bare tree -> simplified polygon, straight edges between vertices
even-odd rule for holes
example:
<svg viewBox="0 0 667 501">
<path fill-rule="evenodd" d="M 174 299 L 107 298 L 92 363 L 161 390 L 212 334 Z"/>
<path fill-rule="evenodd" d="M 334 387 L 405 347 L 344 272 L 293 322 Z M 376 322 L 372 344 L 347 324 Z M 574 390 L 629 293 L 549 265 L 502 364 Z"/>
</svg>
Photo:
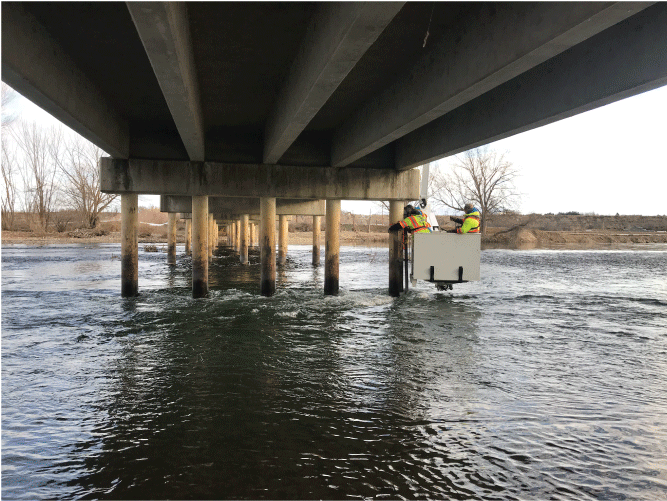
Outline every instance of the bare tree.
<svg viewBox="0 0 667 501">
<path fill-rule="evenodd" d="M 11 129 L 11 133 L 23 158 L 19 163 L 24 192 L 24 209 L 36 215 L 41 229 L 47 232 L 52 212 L 56 207 L 58 200 L 59 190 L 57 172 L 52 157 L 53 144 L 61 144 L 62 128 L 43 129 L 35 123 L 22 122 L 18 123 L 17 127 Z"/>
<path fill-rule="evenodd" d="M 108 208 L 116 200 L 117 195 L 103 193 L 100 188 L 98 162 L 103 152 L 98 147 L 79 136 L 77 136 L 63 143 L 62 154 L 58 149 L 57 145 L 53 145 L 53 157 L 54 161 L 64 176 L 63 192 L 70 206 L 78 212 L 90 228 L 95 228 L 98 224 L 101 212 Z"/>
<path fill-rule="evenodd" d="M 9 105 L 13 102 L 16 97 L 16 93 L 13 89 L 3 82 L 1 86 L 1 96 L 2 118 L 2 122 L 1 126 L 3 134 L 16 120 L 17 115 L 8 111 Z"/>
<path fill-rule="evenodd" d="M 449 173 L 438 172 L 433 174 L 433 192 L 432 198 L 438 203 L 455 210 L 462 211 L 465 203 L 470 202 L 478 206 L 481 211 L 481 231 L 486 232 L 487 215 L 508 210 L 515 205 L 519 198 L 514 182 L 518 175 L 511 162 L 507 160 L 505 153 L 499 153 L 485 147 L 470 150 L 461 155 L 456 157 L 456 162 Z"/>
<path fill-rule="evenodd" d="M 17 192 L 16 179 L 16 161 L 13 152 L 9 150 L 9 144 L 4 134 L 2 137 L 2 156 L 1 160 L 2 182 L 1 206 L 2 230 L 12 230 L 14 226 L 16 207 Z"/>
</svg>

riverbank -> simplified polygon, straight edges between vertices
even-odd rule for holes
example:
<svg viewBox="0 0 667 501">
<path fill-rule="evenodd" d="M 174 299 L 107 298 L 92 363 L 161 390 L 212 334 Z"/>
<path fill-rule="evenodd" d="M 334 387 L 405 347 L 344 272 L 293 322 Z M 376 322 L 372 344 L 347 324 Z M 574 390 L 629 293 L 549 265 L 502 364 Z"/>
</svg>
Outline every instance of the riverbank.
<svg viewBox="0 0 667 501">
<path fill-rule="evenodd" d="M 579 231 L 548 231 L 521 227 L 519 228 L 490 228 L 483 237 L 483 245 L 495 248 L 519 249 L 542 248 L 578 249 L 585 248 L 603 248 L 619 245 L 667 244 L 667 232 L 623 232 L 599 230 Z M 74 236 L 70 233 L 57 233 L 39 234 L 21 231 L 2 231 L 2 245 L 36 245 L 71 244 L 120 243 L 120 232 L 108 232 L 96 235 L 91 232 Z M 358 231 L 341 231 L 340 240 L 341 245 L 356 246 L 386 247 L 389 242 L 389 235 L 385 233 Z M 289 232 L 289 243 L 299 245 L 312 245 L 312 232 Z M 152 234 L 139 237 L 139 244 L 167 243 L 166 234 Z M 177 238 L 178 243 L 184 243 L 182 232 Z M 325 245 L 323 232 L 321 238 L 321 246 Z M 221 242 L 225 242 L 225 237 L 221 237 Z"/>
</svg>

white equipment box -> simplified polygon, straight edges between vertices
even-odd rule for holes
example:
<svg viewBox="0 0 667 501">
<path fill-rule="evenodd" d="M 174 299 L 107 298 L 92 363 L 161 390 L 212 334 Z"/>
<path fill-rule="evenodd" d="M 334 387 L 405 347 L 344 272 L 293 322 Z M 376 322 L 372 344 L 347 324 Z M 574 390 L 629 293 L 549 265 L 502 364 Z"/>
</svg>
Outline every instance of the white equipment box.
<svg viewBox="0 0 667 501">
<path fill-rule="evenodd" d="M 413 234 L 412 271 L 412 281 L 419 280 L 434 282 L 456 283 L 480 280 L 481 233 L 460 234 L 441 232 Z"/>
</svg>

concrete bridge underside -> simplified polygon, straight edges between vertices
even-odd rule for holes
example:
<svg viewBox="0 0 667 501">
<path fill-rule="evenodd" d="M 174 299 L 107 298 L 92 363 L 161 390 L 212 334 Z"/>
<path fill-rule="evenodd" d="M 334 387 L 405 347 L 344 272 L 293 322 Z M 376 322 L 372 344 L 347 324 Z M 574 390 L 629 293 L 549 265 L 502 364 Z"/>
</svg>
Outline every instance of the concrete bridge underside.
<svg viewBox="0 0 667 501">
<path fill-rule="evenodd" d="M 667 3 L 656 2 L 514 2 L 488 3 L 466 2 L 192 2 L 5 2 L 2 7 L 2 80 L 111 155 L 100 164 L 102 189 L 122 195 L 127 238 L 122 275 L 136 281 L 135 195 L 145 193 L 191 197 L 194 294 L 206 289 L 210 197 L 251 198 L 259 203 L 261 250 L 267 262 L 262 278 L 262 292 L 271 293 L 270 260 L 274 262 L 276 199 L 326 200 L 327 229 L 334 232 L 342 198 L 391 200 L 392 214 L 399 218 L 402 200 L 418 198 L 417 166 L 667 84 Z M 327 235 L 327 284 L 337 291 L 337 234 Z M 136 285 L 129 284 L 123 293 L 136 293 Z"/>
</svg>

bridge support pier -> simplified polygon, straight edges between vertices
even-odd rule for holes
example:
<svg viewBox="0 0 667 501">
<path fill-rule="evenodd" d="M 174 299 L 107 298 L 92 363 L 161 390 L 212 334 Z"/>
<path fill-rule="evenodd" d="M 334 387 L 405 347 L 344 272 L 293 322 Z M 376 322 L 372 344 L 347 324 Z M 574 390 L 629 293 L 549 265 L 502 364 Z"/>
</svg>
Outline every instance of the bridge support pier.
<svg viewBox="0 0 667 501">
<path fill-rule="evenodd" d="M 286 215 L 279 215 L 279 239 L 278 262 L 281 266 L 282 265 L 286 264 L 287 253 L 288 249 L 288 219 Z"/>
<path fill-rule="evenodd" d="M 326 213 L 325 272 L 324 295 L 337 295 L 339 290 L 339 264 L 340 242 L 341 200 L 337 199 L 336 200 L 328 199 L 326 202 Z"/>
<path fill-rule="evenodd" d="M 191 220 L 186 218 L 185 223 L 185 254 L 187 255 L 191 255 L 191 241 L 192 237 L 191 228 Z"/>
<path fill-rule="evenodd" d="M 138 294 L 138 194 L 121 194 L 121 201 L 121 295 L 124 297 L 132 297 Z"/>
<path fill-rule="evenodd" d="M 389 251 L 389 294 L 394 297 L 398 297 L 404 289 L 403 284 L 403 255 L 402 232 L 394 232 L 390 234 Z M 390 225 L 402 220 L 403 208 L 403 203 L 400 201 L 389 201 L 389 223 Z"/>
<path fill-rule="evenodd" d="M 249 249 L 253 247 L 254 245 L 254 223 L 249 223 L 248 234 L 249 238 L 248 247 Z"/>
<path fill-rule="evenodd" d="M 210 232 L 209 241 L 210 248 L 209 251 L 209 256 L 211 259 L 213 255 L 213 251 L 217 245 L 216 242 L 215 221 L 214 216 L 211 212 L 209 215 Z"/>
<path fill-rule="evenodd" d="M 234 232 L 236 236 L 236 244 L 233 249 L 237 252 L 241 252 L 241 221 L 236 221 L 234 224 Z"/>
<path fill-rule="evenodd" d="M 245 265 L 249 264 L 248 250 L 249 236 L 249 215 L 244 213 L 241 217 L 241 228 L 240 259 L 240 263 Z"/>
<path fill-rule="evenodd" d="M 208 196 L 192 196 L 192 232 L 193 236 L 192 257 L 192 292 L 194 298 L 205 297 L 208 293 Z"/>
<path fill-rule="evenodd" d="M 264 296 L 271 296 L 275 293 L 276 285 L 276 267 L 275 242 L 276 198 L 264 197 L 260 199 L 260 244 L 261 266 L 261 294 Z"/>
<path fill-rule="evenodd" d="M 176 219 L 177 213 L 168 213 L 168 242 L 167 263 L 170 265 L 176 265 Z"/>
<path fill-rule="evenodd" d="M 321 223 L 321 216 L 314 215 L 313 218 L 313 249 L 312 262 L 313 266 L 320 266 L 320 255 Z"/>
</svg>

